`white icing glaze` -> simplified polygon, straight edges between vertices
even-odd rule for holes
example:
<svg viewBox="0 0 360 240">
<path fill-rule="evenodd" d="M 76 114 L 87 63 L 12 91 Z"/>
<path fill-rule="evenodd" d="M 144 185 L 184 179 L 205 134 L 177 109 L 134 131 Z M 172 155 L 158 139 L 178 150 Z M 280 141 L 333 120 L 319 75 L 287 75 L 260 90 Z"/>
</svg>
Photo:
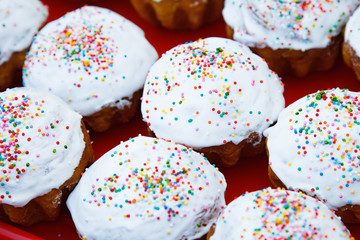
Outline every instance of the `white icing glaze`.
<svg viewBox="0 0 360 240">
<path fill-rule="evenodd" d="M 29 47 L 34 36 L 42 24 L 46 21 L 48 14 L 48 9 L 38 0 L 0 0 L 0 64 L 8 61 L 14 52 L 18 52 L 24 50 Z"/>
<path fill-rule="evenodd" d="M 277 75 L 269 69 L 265 61 L 250 51 L 247 47 L 229 39 L 215 38 L 210 38 L 180 45 L 170 50 L 155 63 L 150 70 L 145 84 L 141 108 L 144 121 L 148 122 L 149 128 L 159 137 L 176 141 L 192 147 L 201 147 L 221 145 L 227 142 L 232 142 L 236 144 L 247 138 L 251 132 L 257 132 L 261 136 L 264 129 L 277 120 L 278 113 L 284 108 L 283 86 Z"/>
<path fill-rule="evenodd" d="M 337 36 L 342 30 L 348 19 L 359 3 L 359 0 L 342 0 L 335 1 L 319 0 L 309 1 L 301 0 L 297 1 L 289 0 L 225 0 L 225 6 L 223 10 L 223 16 L 227 24 L 234 30 L 234 34 L 233 38 L 251 47 L 271 47 L 272 49 L 287 48 L 299 50 L 306 50 L 314 48 L 325 48 L 330 42 L 331 37 Z"/>
<path fill-rule="evenodd" d="M 71 177 L 82 156 L 85 145 L 81 128 L 81 116 L 73 111 L 67 104 L 57 97 L 49 93 L 33 89 L 21 88 L 14 88 L 0 93 L 0 179 L 0 202 L 18 207 L 22 207 L 34 198 L 45 194 L 54 188 L 61 186 L 65 181 Z"/>
<path fill-rule="evenodd" d="M 358 57 L 359 55 L 360 57 L 360 41 L 359 43 L 360 35 L 360 8 L 358 8 L 350 18 L 346 26 L 344 37 L 346 42 L 348 42 L 355 51 Z"/>
<path fill-rule="evenodd" d="M 304 97 L 293 103 L 281 112 L 277 124 L 265 131 L 264 135 L 268 138 L 267 143 L 269 154 L 269 163 L 272 169 L 282 182 L 290 189 L 300 189 L 311 195 L 315 195 L 320 199 L 324 199 L 330 208 L 336 209 L 347 204 L 360 204 L 360 140 L 359 103 L 360 94 L 346 90 L 334 89 L 324 92 L 325 100 L 321 98 L 322 91 Z"/>
<path fill-rule="evenodd" d="M 142 88 L 145 80 L 146 73 L 157 57 L 156 51 L 144 37 L 143 31 L 134 24 L 116 13 L 104 8 L 86 6 L 67 14 L 60 18 L 46 25 L 35 38 L 25 62 L 26 66 L 23 71 L 24 85 L 47 90 L 59 96 L 84 116 L 88 116 L 108 106 L 116 106 L 121 108 L 131 103 L 127 100 L 121 100 L 125 98 L 131 98 L 134 92 Z"/>
<path fill-rule="evenodd" d="M 333 213 L 322 203 L 318 200 L 304 194 L 285 190 L 267 188 L 259 191 L 244 194 L 229 204 L 225 209 L 216 223 L 215 234 L 209 239 L 212 240 L 265 239 L 269 240 L 284 239 L 311 239 L 315 240 L 322 239 L 352 239 L 349 232 L 337 216 Z"/>
<path fill-rule="evenodd" d="M 84 174 L 77 186 L 68 198 L 67 204 L 77 229 L 84 239 L 88 240 L 97 239 L 114 239 L 118 240 L 125 239 L 140 240 L 163 239 L 174 240 L 197 239 L 208 232 L 209 228 L 216 220 L 225 204 L 224 193 L 226 186 L 224 176 L 211 165 L 204 157 L 192 150 L 181 145 L 165 140 L 139 136 L 122 143 L 108 152 L 94 163 Z"/>
</svg>

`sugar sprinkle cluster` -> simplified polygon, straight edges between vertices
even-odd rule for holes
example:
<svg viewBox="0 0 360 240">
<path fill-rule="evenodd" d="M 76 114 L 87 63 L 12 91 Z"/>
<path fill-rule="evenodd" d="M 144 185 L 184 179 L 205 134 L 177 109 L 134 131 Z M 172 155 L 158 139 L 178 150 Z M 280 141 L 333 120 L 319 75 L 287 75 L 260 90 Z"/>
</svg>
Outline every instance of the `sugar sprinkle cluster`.
<svg viewBox="0 0 360 240">
<path fill-rule="evenodd" d="M 245 136 L 241 132 L 261 131 L 260 122 L 269 125 L 275 120 L 271 108 L 266 108 L 259 103 L 265 98 L 270 98 L 271 90 L 277 88 L 282 88 L 281 83 L 276 74 L 270 71 L 266 65 L 261 59 L 254 55 L 245 47 L 231 41 L 217 38 L 209 38 L 179 45 L 166 53 L 151 69 L 145 84 L 142 105 L 142 111 L 144 119 L 157 136 L 174 139 L 164 134 L 170 134 L 170 130 L 177 129 L 172 135 L 180 134 L 180 128 L 198 135 L 199 142 L 204 133 L 211 131 L 212 132 L 222 129 L 222 134 L 217 136 L 216 145 L 232 142 L 239 143 Z M 174 140 L 193 146 L 182 139 Z M 247 101 L 251 102 L 254 97 L 254 105 L 246 105 Z M 166 129 L 167 133 L 161 134 L 161 128 Z M 279 99 L 277 105 L 281 106 L 283 100 Z M 208 137 L 206 141 L 210 144 L 214 144 Z M 267 87 L 273 83 L 273 89 Z M 270 104 L 266 99 L 263 104 Z M 274 93 L 272 97 L 280 97 Z M 243 74 L 240 79 L 237 74 Z M 274 113 L 278 107 L 273 107 Z M 252 94 L 258 95 L 258 99 Z"/>
<path fill-rule="evenodd" d="M 216 226 L 215 237 L 209 239 L 220 239 L 225 236 L 229 239 L 269 239 L 273 240 L 300 239 L 353 239 L 346 228 L 336 216 L 324 205 L 318 201 L 300 192 L 295 192 L 278 189 L 272 189 L 268 188 L 258 191 L 244 194 L 228 205 L 221 217 L 218 221 Z"/>
<path fill-rule="evenodd" d="M 300 108 L 296 111 L 292 111 L 289 119 L 290 129 L 296 137 L 299 159 L 294 161 L 301 161 L 302 158 L 306 158 L 308 151 L 313 152 L 315 148 L 320 150 L 315 154 L 317 165 L 315 171 L 319 171 L 317 174 L 324 178 L 338 176 L 339 180 L 337 186 L 326 186 L 326 191 L 336 188 L 342 190 L 337 197 L 342 199 L 344 194 L 354 195 L 359 193 L 352 185 L 356 182 L 360 182 L 360 134 L 359 130 L 360 122 L 358 118 L 360 108 L 359 99 L 360 95 L 356 94 L 350 94 L 346 89 L 339 93 L 330 90 L 326 91 L 320 91 L 315 94 L 308 95 L 306 100 L 308 103 L 304 108 Z M 299 166 L 297 170 L 307 175 L 310 180 L 312 169 L 303 169 Z M 315 194 L 320 188 L 315 182 L 311 191 Z M 325 169 L 329 171 L 331 175 L 326 177 Z M 352 204 L 351 199 L 347 203 Z M 291 166 L 292 162 L 287 163 Z"/>
<path fill-rule="evenodd" d="M 273 171 L 286 186 L 292 189 L 299 189 L 311 195 L 324 200 L 326 205 L 335 210 L 346 205 L 359 204 L 360 168 L 360 122 L 358 118 L 360 110 L 359 93 L 339 88 L 316 92 L 303 97 L 287 107 L 280 115 L 277 124 L 263 133 L 268 139 L 267 144 L 269 152 L 269 163 Z"/>
<path fill-rule="evenodd" d="M 332 38 L 338 35 L 341 31 L 347 20 L 357 6 L 356 1 L 309 0 L 296 0 L 292 1 L 274 0 L 257 0 L 253 1 L 235 0 L 227 0 L 225 6 L 224 16 L 225 20 L 234 30 L 234 38 L 242 42 L 248 43 L 252 46 L 263 47 L 269 46 L 274 49 L 281 48 L 304 50 L 311 48 L 326 47 Z"/>
<path fill-rule="evenodd" d="M 83 237 L 93 239 L 106 235 L 106 229 L 111 229 L 113 240 L 118 236 L 124 239 L 132 238 L 139 239 L 152 239 L 148 233 L 160 239 L 179 239 L 192 237 L 196 235 L 201 236 L 207 232 L 225 205 L 224 194 L 226 183 L 223 175 L 209 163 L 206 159 L 188 147 L 165 140 L 139 136 L 122 143 L 104 155 L 85 172 L 78 186 L 70 196 L 67 203 L 77 228 Z M 136 229 L 140 227 L 146 232 L 140 233 L 128 229 Z M 92 219 L 85 222 L 83 219 Z"/>
<path fill-rule="evenodd" d="M 57 137 L 54 131 L 60 121 L 54 118 L 47 121 L 40 120 L 38 119 L 46 117 L 46 112 L 42 106 L 46 103 L 44 99 L 34 101 L 27 95 L 14 93 L 10 96 L 0 94 L 0 155 L 0 204 L 4 198 L 13 198 L 8 184 L 12 186 L 18 182 L 21 177 L 29 171 L 36 171 L 37 169 L 32 166 L 33 162 L 40 161 L 42 156 L 35 151 L 33 140 L 38 143 L 39 139 L 44 142 L 49 141 L 54 142 L 56 147 L 49 149 L 49 153 L 55 154 L 59 148 L 67 150 L 68 146 L 63 144 Z M 34 121 L 46 122 L 43 126 L 33 126 Z M 70 126 L 66 126 L 64 131 L 68 130 Z"/>
<path fill-rule="evenodd" d="M 156 212 L 160 210 L 167 212 L 167 216 L 169 221 L 181 213 L 181 209 L 187 205 L 190 198 L 196 198 L 196 192 L 201 191 L 209 185 L 207 173 L 200 167 L 192 168 L 193 162 L 186 163 L 186 166 L 178 167 L 183 164 L 183 156 L 193 149 L 181 147 L 168 148 L 168 154 L 166 159 L 162 156 L 158 156 L 157 159 L 147 158 L 140 164 L 137 159 L 134 160 L 139 167 L 127 166 L 133 159 L 125 157 L 130 154 L 126 150 L 129 146 L 125 144 L 125 152 L 114 151 L 110 156 L 116 158 L 121 169 L 121 174 L 114 173 L 113 175 L 102 179 L 97 178 L 91 186 L 91 194 L 92 198 L 83 200 L 90 204 L 103 205 L 109 207 L 122 208 L 127 205 L 131 204 L 135 204 L 142 201 L 149 205 L 150 210 L 145 213 L 141 212 L 132 214 L 130 213 L 123 215 L 127 218 L 134 217 L 144 217 L 160 219 Z M 113 195 L 121 194 L 122 192 L 131 191 L 135 192 L 136 198 L 125 198 L 118 202 L 113 200 Z M 192 185 L 197 182 L 197 178 L 203 179 L 204 185 L 196 188 Z M 154 140 L 150 150 L 157 151 L 158 140 Z M 129 141 L 134 143 L 134 138 Z M 204 162 L 200 162 L 200 166 L 204 164 Z M 128 174 L 123 174 L 123 172 L 128 172 Z M 186 213 L 181 215 L 186 217 Z M 224 182 L 221 179 L 220 184 Z M 145 145 L 149 145 L 146 141 Z"/>
<path fill-rule="evenodd" d="M 92 23 L 89 17 L 94 14 L 98 14 L 94 9 L 92 14 L 88 8 L 80 8 L 73 13 L 63 16 L 63 18 L 69 18 L 73 17 L 75 22 L 67 24 L 58 24 L 59 28 L 49 33 L 45 31 L 41 31 L 35 41 L 39 38 L 43 43 L 38 45 L 36 49 L 31 49 L 28 54 L 26 63 L 23 69 L 25 77 L 31 74 L 32 65 L 41 64 L 47 67 L 48 61 L 52 61 L 59 62 L 59 67 L 70 73 L 84 73 L 79 75 L 75 75 L 73 83 L 74 87 L 81 88 L 81 84 L 86 84 L 90 79 L 106 83 L 111 85 L 112 79 L 107 79 L 107 74 L 113 67 L 115 57 L 119 54 L 118 47 L 109 33 L 112 27 L 102 25 L 106 18 L 100 19 L 99 23 Z M 74 15 L 75 13 L 83 16 L 75 20 Z M 91 97 L 96 98 L 99 96 L 91 91 Z M 72 102 L 71 97 L 67 101 Z M 126 59 L 126 54 L 122 57 Z"/>
</svg>

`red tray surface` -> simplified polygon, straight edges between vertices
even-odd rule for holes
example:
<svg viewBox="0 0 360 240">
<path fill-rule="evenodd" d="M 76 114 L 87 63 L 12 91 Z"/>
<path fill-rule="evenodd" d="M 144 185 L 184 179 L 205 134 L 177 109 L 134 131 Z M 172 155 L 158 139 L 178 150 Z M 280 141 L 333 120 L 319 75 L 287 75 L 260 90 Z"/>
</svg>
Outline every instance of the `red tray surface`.
<svg viewBox="0 0 360 240">
<path fill-rule="evenodd" d="M 225 37 L 225 22 L 221 19 L 214 23 L 195 31 L 172 31 L 163 29 L 152 25 L 146 22 L 137 15 L 128 0 L 103 0 L 93 4 L 110 9 L 122 15 L 142 28 L 145 32 L 147 38 L 156 49 L 160 55 L 178 44 L 212 36 Z M 337 87 L 349 89 L 353 91 L 360 91 L 360 85 L 351 69 L 347 68 L 340 57 L 339 58 L 334 69 L 325 73 L 315 73 L 303 79 L 298 79 L 284 76 L 285 90 L 284 94 L 287 105 L 309 93 L 315 92 L 318 90 Z M 241 159 L 236 166 L 229 168 L 220 168 L 221 172 L 225 175 L 228 185 L 226 193 L 226 199 L 228 203 L 235 198 L 247 191 L 253 191 L 258 190 L 272 185 L 267 176 L 267 156 L 264 154 L 255 158 Z M 65 207 L 60 217 L 57 221 L 40 223 L 27 227 L 18 226 L 13 224 L 0 222 L 0 239 L 78 239 L 75 227 L 68 211 Z M 142 121 L 140 112 L 138 113 L 134 120 L 125 125 L 115 127 L 104 133 L 91 133 L 96 159 L 117 145 L 122 141 L 141 134 L 146 135 L 146 126 Z M 75 1 L 55 0 L 43 0 L 49 7 L 50 14 L 49 21 L 59 18 L 67 12 L 82 6 L 84 4 Z M 347 225 L 354 237 L 360 239 L 360 224 L 347 224 Z"/>
</svg>

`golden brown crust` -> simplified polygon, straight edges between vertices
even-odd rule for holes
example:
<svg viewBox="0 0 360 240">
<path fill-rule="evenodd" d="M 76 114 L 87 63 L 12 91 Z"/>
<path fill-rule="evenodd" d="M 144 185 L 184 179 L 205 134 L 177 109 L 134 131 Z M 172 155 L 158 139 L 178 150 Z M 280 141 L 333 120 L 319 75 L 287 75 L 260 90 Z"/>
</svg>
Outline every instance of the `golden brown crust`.
<svg viewBox="0 0 360 240">
<path fill-rule="evenodd" d="M 244 140 L 237 144 L 230 142 L 218 146 L 214 146 L 197 149 L 194 150 L 204 154 L 205 157 L 213 164 L 227 167 L 234 166 L 238 161 L 242 157 L 252 157 L 261 154 L 265 149 L 265 143 L 264 139 L 260 137 L 258 133 L 252 132 L 248 138 Z"/>
<path fill-rule="evenodd" d="M 215 226 L 217 225 L 213 224 L 208 233 L 207 236 L 206 240 L 209 240 L 212 235 L 213 235 L 215 231 Z"/>
<path fill-rule="evenodd" d="M 241 157 L 253 157 L 259 155 L 264 152 L 265 148 L 265 142 L 264 138 L 261 138 L 258 133 L 254 132 L 249 135 L 248 139 L 244 139 L 244 140 L 237 144 L 230 142 L 223 144 L 223 145 L 207 147 L 194 149 L 196 151 L 204 154 L 208 161 L 216 165 L 228 167 L 233 166 L 238 162 Z M 156 136 L 148 127 L 148 135 L 153 137 L 157 137 Z"/>
<path fill-rule="evenodd" d="M 343 57 L 344 60 L 347 65 L 348 66 L 353 69 L 359 81 L 360 81 L 360 58 L 356 53 L 354 49 L 352 48 L 348 42 L 344 42 L 343 45 L 342 51 Z"/>
<path fill-rule="evenodd" d="M 23 207 L 15 207 L 10 205 L 4 204 L 0 205 L 0 218 L 7 216 L 13 222 L 23 225 L 28 226 L 40 221 L 53 221 L 57 219 L 60 213 L 61 207 L 64 202 L 65 202 L 67 197 L 76 185 L 86 167 L 87 167 L 95 161 L 93 149 L 91 144 L 90 137 L 86 129 L 84 124 L 82 122 L 82 131 L 84 135 L 85 147 L 81 158 L 78 165 L 74 171 L 73 175 L 66 181 L 57 189 L 53 189 L 46 194 L 33 199 L 27 204 Z"/>
<path fill-rule="evenodd" d="M 252 47 L 251 50 L 255 53 L 264 58 L 268 64 L 270 69 L 274 70 L 276 72 L 281 76 L 288 75 L 299 77 L 304 77 L 311 72 L 324 71 L 330 70 L 334 65 L 339 53 L 342 41 L 342 37 L 340 34 L 339 36 L 332 38 L 329 45 L 325 48 L 316 48 L 308 50 L 303 51 L 299 50 L 281 49 L 274 50 L 269 47 L 262 48 Z M 226 31 L 229 38 L 233 38 L 233 30 L 230 26 L 226 26 Z"/>
<path fill-rule="evenodd" d="M 206 23 L 211 22 L 219 18 L 224 5 L 224 0 L 208 0 L 204 1 L 192 0 L 163 0 L 159 2 L 151 0 L 131 0 L 132 4 L 141 17 L 154 24 L 162 26 L 169 29 L 197 29 Z"/>
<path fill-rule="evenodd" d="M 132 119 L 138 110 L 140 105 L 140 98 L 142 94 L 142 90 L 137 90 L 133 95 L 131 99 L 125 98 L 123 99 L 131 101 L 131 106 L 126 106 L 122 109 L 120 109 L 115 106 L 102 108 L 101 110 L 89 116 L 84 117 L 84 121 L 88 127 L 96 132 L 103 132 L 107 130 L 114 124 L 121 123 L 125 123 Z"/>
<path fill-rule="evenodd" d="M 0 65 L 0 91 L 2 91 L 6 90 L 6 88 L 16 87 L 17 86 L 21 86 L 22 84 L 22 69 L 28 49 L 25 49 L 25 50 L 18 52 L 13 53 L 10 59 L 6 62 Z"/>
<path fill-rule="evenodd" d="M 348 223 L 360 223 L 360 205 L 356 205 L 348 204 L 344 206 L 339 208 L 340 209 L 335 210 L 335 214 L 340 217 L 343 222 Z M 275 187 L 277 187 L 286 188 L 284 184 L 278 177 L 274 172 L 270 166 L 268 168 L 268 175 L 270 180 Z M 300 189 L 296 189 L 300 191 L 305 192 Z M 312 196 L 315 197 L 317 196 Z"/>
</svg>

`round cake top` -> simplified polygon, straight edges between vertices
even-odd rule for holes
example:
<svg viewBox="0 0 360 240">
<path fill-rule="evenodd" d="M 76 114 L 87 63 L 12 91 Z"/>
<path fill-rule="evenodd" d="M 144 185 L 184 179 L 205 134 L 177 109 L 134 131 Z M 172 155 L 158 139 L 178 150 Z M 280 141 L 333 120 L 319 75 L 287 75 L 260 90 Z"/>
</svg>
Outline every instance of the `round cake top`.
<svg viewBox="0 0 360 240">
<path fill-rule="evenodd" d="M 355 51 L 358 57 L 359 56 L 360 58 L 360 41 L 359 43 L 360 35 L 360 8 L 358 8 L 350 18 L 346 26 L 344 37 L 346 42 L 348 42 Z"/>
<path fill-rule="evenodd" d="M 308 95 L 296 101 L 281 112 L 278 121 L 275 125 L 264 132 L 267 139 L 267 144 L 269 155 L 269 163 L 273 171 L 288 188 L 301 190 L 311 195 L 315 195 L 320 199 L 324 199 L 329 207 L 335 209 L 348 204 L 360 204 L 360 135 L 360 123 L 358 119 L 360 106 L 359 101 L 360 94 L 346 90 L 332 89 Z"/>
<path fill-rule="evenodd" d="M 223 11 L 223 15 L 226 22 L 234 31 L 233 38 L 246 44 L 247 46 L 260 48 L 269 47 L 275 50 L 284 48 L 300 50 L 307 50 L 315 48 L 325 48 L 330 42 L 333 37 L 340 34 L 349 17 L 356 8 L 358 3 L 358 0 L 345 0 L 337 1 L 319 0 L 307 1 L 303 0 L 291 1 L 269 0 L 225 0 L 225 6 Z"/>
<path fill-rule="evenodd" d="M 60 186 L 71 177 L 82 156 L 85 145 L 81 128 L 81 116 L 73 111 L 70 107 L 59 98 L 48 93 L 32 89 L 22 88 L 14 88 L 0 93 L 0 171 L 0 203 L 12 205 L 16 207 L 21 207 L 25 205 L 34 198 L 43 195 Z"/>
<path fill-rule="evenodd" d="M 159 137 L 176 141 L 192 147 L 201 147 L 221 145 L 228 142 L 238 143 L 247 138 L 251 132 L 257 132 L 262 137 L 262 131 L 275 121 L 280 111 L 284 108 L 283 85 L 277 75 L 269 69 L 265 61 L 253 53 L 245 46 L 229 39 L 217 38 L 209 38 L 179 45 L 168 51 L 154 64 L 150 70 L 145 83 L 141 109 L 144 119 L 148 124 L 149 128 Z"/>
<path fill-rule="evenodd" d="M 244 194 L 232 202 L 226 207 L 221 216 L 216 223 L 215 233 L 209 240 L 221 240 L 226 239 L 230 240 L 245 239 L 260 239 L 277 240 L 294 239 L 305 240 L 312 239 L 316 240 L 321 239 L 354 239 L 347 229 L 336 215 L 320 201 L 302 193 L 277 189 L 266 188 L 262 190 Z"/>
<path fill-rule="evenodd" d="M 90 6 L 86 6 L 69 13 L 45 26 L 36 37 L 27 56 L 23 71 L 24 85 L 32 87 L 47 90 L 60 97 L 77 111 L 84 116 L 90 115 L 108 106 L 115 106 L 121 109 L 125 106 L 130 105 L 129 99 L 131 99 L 134 92 L 140 90 L 143 86 L 148 69 L 157 58 L 157 52 L 144 37 L 143 31 L 134 24 L 116 13 L 107 9 Z"/>
<path fill-rule="evenodd" d="M 211 226 L 216 220 L 225 204 L 224 193 L 226 186 L 225 177 L 203 157 L 191 149 L 178 144 L 160 139 L 139 136 L 122 143 L 108 152 L 94 163 L 84 174 L 79 183 L 68 199 L 67 204 L 77 229 L 83 239 L 134 239 L 148 240 L 153 239 L 184 240 L 197 239 L 206 234 Z"/>
<path fill-rule="evenodd" d="M 46 21 L 48 14 L 48 8 L 38 0 L 0 0 L 0 65 L 9 60 L 13 53 L 16 52 L 22 51 L 29 47 L 34 36 L 43 23 Z"/>
</svg>

